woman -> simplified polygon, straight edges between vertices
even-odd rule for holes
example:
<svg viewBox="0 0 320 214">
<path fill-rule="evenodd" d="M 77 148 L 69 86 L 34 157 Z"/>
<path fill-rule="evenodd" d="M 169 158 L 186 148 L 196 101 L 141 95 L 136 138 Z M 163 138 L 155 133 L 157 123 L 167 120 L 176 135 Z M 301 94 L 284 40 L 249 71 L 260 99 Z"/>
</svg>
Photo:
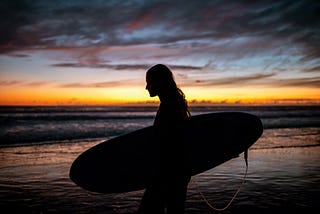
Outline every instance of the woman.
<svg viewBox="0 0 320 214">
<path fill-rule="evenodd" d="M 185 122 L 190 116 L 186 99 L 183 92 L 177 86 L 174 80 L 173 74 L 167 66 L 161 64 L 157 64 L 149 69 L 146 75 L 147 89 L 151 97 L 158 96 L 160 100 L 160 105 L 154 123 L 154 131 L 155 129 L 154 140 L 155 150 L 159 155 L 158 162 L 154 168 L 153 177 L 147 187 L 141 202 L 138 213 L 146 213 L 150 214 L 165 213 L 177 214 L 184 213 L 186 195 L 187 191 L 187 187 L 190 180 L 190 175 L 187 162 L 185 148 L 183 144 L 183 127 Z"/>
</svg>

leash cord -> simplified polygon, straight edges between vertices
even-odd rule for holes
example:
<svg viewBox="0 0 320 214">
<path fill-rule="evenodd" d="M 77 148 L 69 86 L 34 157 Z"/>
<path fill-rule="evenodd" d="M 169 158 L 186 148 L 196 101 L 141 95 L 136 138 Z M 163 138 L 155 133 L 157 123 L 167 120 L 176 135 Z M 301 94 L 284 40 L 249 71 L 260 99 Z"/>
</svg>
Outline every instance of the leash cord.
<svg viewBox="0 0 320 214">
<path fill-rule="evenodd" d="M 232 198 L 225 207 L 221 208 L 218 208 L 214 206 L 212 202 L 209 201 L 203 193 L 199 190 L 199 186 L 197 184 L 193 179 L 192 182 L 195 183 L 196 189 L 197 191 L 200 195 L 202 199 L 212 210 L 217 211 L 223 211 L 230 207 L 230 206 L 234 200 L 237 196 L 240 191 L 241 188 L 245 181 L 247 175 L 248 169 L 248 151 L 247 149 L 244 153 L 244 157 L 246 165 L 246 168 L 244 176 L 240 185 L 236 192 L 234 194 Z"/>
</svg>

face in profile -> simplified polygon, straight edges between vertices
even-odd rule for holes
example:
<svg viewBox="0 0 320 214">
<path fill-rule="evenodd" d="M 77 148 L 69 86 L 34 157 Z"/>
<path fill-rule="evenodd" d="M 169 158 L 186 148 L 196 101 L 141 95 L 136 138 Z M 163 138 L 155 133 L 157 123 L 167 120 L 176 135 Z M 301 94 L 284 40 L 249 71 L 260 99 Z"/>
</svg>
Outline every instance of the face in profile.
<svg viewBox="0 0 320 214">
<path fill-rule="evenodd" d="M 149 75 L 147 75 L 146 80 L 146 90 L 148 90 L 150 97 L 153 97 L 158 95 L 158 90 L 159 86 L 157 81 L 156 81 Z"/>
<path fill-rule="evenodd" d="M 160 64 L 154 66 L 147 71 L 146 78 L 146 89 L 148 90 L 151 97 L 157 96 L 164 97 L 168 95 L 168 93 L 172 92 L 173 91 L 171 90 L 176 91 L 176 85 L 174 81 L 173 76 L 169 68 L 164 65 Z"/>
</svg>

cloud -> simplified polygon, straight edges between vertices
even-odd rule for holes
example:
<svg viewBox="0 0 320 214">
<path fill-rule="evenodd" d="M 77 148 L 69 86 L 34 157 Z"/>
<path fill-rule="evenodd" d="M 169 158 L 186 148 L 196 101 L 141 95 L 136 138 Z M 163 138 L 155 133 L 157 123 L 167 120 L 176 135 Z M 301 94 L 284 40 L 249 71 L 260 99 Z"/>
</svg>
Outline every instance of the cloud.
<svg viewBox="0 0 320 214">
<path fill-rule="evenodd" d="M 8 51 L 27 48 L 66 47 L 81 47 L 111 45 L 122 45 L 154 43 L 167 44 L 182 41 L 193 41 L 204 39 L 213 41 L 226 38 L 245 37 L 263 37 L 273 41 L 278 40 L 283 41 L 283 45 L 288 46 L 294 44 L 303 46 L 304 60 L 310 60 L 320 56 L 320 37 L 318 17 L 320 7 L 318 2 L 305 0 L 295 1 L 286 0 L 282 1 L 256 1 L 252 2 L 240 1 L 230 1 L 226 2 L 222 0 L 214 1 L 184 1 L 180 0 L 174 1 L 167 0 L 163 1 L 104 1 L 94 0 L 89 2 L 83 1 L 43 1 L 39 0 L 29 1 L 23 0 L 15 1 L 5 0 L 1 17 L 1 33 L 0 50 L 3 54 Z"/>
<path fill-rule="evenodd" d="M 150 67 L 148 66 L 150 65 L 140 64 L 118 64 L 112 65 L 114 64 L 93 63 L 84 63 L 78 62 L 80 63 L 60 63 L 54 64 L 51 66 L 58 67 L 72 67 L 77 68 L 81 67 L 96 68 L 102 68 L 116 70 L 134 70 L 141 69 L 145 70 Z"/>
<path fill-rule="evenodd" d="M 320 24 L 319 20 L 320 4 L 316 1 L 301 0 L 295 1 L 288 0 L 278 1 L 269 0 L 263 1 L 241 1 L 233 0 L 226 2 L 222 0 L 213 1 L 209 0 L 197 1 L 172 0 L 152 1 L 106 1 L 94 0 L 90 1 L 78 0 L 63 1 L 19 0 L 15 1 L 4 0 L 0 7 L 0 53 L 22 59 L 28 55 L 28 60 L 32 61 L 36 51 L 41 51 L 56 63 L 50 65 L 57 68 L 86 68 L 107 69 L 113 71 L 145 70 L 157 63 L 167 64 L 181 79 L 185 85 L 215 86 L 237 86 L 245 84 L 289 86 L 316 87 L 319 82 L 317 75 L 319 71 L 320 57 Z M 117 82 L 80 83 L 72 81 L 59 87 L 114 87 Z M 219 72 L 225 74 L 223 78 L 205 78 L 208 73 L 215 74 Z M 199 71 L 205 71 L 201 78 L 192 79 L 192 74 Z M 287 79 L 278 79 L 275 73 L 289 74 Z M 30 82 L 25 84 L 37 86 L 48 84 L 44 82 Z M 23 83 L 2 81 L 0 85 L 14 85 Z M 298 70 L 302 71 L 295 78 L 291 75 Z M 230 77 L 231 72 L 236 72 L 240 76 Z M 46 54 L 53 50 L 60 53 Z"/>
<path fill-rule="evenodd" d="M 316 72 L 320 72 L 320 66 L 316 66 L 314 67 L 308 68 L 303 70 L 303 72 L 308 72 L 309 73 Z"/>
<path fill-rule="evenodd" d="M 29 56 L 29 55 L 21 53 L 14 53 L 10 54 L 10 56 L 20 58 L 28 58 Z"/>
<path fill-rule="evenodd" d="M 46 86 L 51 84 L 50 82 L 46 81 L 34 81 L 30 82 L 26 82 L 21 85 L 27 86 L 34 87 Z"/>
<path fill-rule="evenodd" d="M 120 85 L 131 85 L 135 84 L 135 81 L 133 80 L 124 80 L 120 81 L 121 80 L 117 81 L 113 81 L 97 82 L 91 83 L 77 82 L 62 84 L 58 85 L 58 87 L 65 88 L 103 88 L 116 87 Z"/>
<path fill-rule="evenodd" d="M 146 12 L 146 14 L 144 14 L 136 19 L 127 26 L 125 32 L 128 33 L 129 33 L 137 29 L 141 28 L 149 23 L 151 23 L 153 18 L 155 18 L 156 14 L 152 12 Z"/>
<path fill-rule="evenodd" d="M 80 63 L 62 63 L 52 64 L 53 67 L 72 67 L 77 68 L 81 67 L 96 68 L 102 68 L 116 70 L 146 70 L 152 66 L 151 64 L 112 64 L 92 63 L 84 63 L 78 62 Z M 184 70 L 201 70 L 202 68 L 203 67 L 197 66 L 178 65 L 174 65 L 170 64 L 168 66 L 173 69 Z"/>
<path fill-rule="evenodd" d="M 19 80 L 12 80 L 10 81 L 0 81 L 0 86 L 12 86 L 19 85 L 23 82 Z"/>
<path fill-rule="evenodd" d="M 303 78 L 295 78 L 277 79 L 273 80 L 272 84 L 282 87 L 302 87 L 319 88 L 320 86 L 320 77 L 307 77 Z"/>
<path fill-rule="evenodd" d="M 320 88 L 320 77 L 312 77 L 290 78 L 280 78 L 274 73 L 270 73 L 268 74 L 254 74 L 245 76 L 212 78 L 213 77 L 203 79 L 199 79 L 185 78 L 181 80 L 181 85 L 185 87 L 186 86 L 203 86 L 224 87 L 236 87 L 249 86 L 274 87 L 297 87 Z"/>
<path fill-rule="evenodd" d="M 51 84 L 51 82 L 45 81 L 29 81 L 13 80 L 6 80 L 4 81 L 0 81 L 0 86 L 24 86 L 35 87 L 46 86 Z"/>
<path fill-rule="evenodd" d="M 190 81 L 190 79 L 186 82 L 182 83 L 183 86 L 226 86 L 245 86 L 248 84 L 260 83 L 271 77 L 272 77 L 276 74 L 271 73 L 269 74 L 257 74 L 245 76 L 233 77 L 213 78 L 199 79 Z"/>
</svg>

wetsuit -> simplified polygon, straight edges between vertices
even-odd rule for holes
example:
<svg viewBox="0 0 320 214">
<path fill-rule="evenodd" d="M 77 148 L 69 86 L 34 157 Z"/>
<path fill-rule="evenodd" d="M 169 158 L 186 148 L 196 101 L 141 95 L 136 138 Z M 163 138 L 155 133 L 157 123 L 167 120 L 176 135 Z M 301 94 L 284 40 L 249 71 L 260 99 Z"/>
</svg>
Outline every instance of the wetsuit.
<svg viewBox="0 0 320 214">
<path fill-rule="evenodd" d="M 158 161 L 154 167 L 153 178 L 148 185 L 146 189 L 140 205 L 138 213 L 159 214 L 167 213 L 170 214 L 180 214 L 184 213 L 186 196 L 188 184 L 190 180 L 190 176 L 183 138 L 183 127 L 188 117 L 187 113 L 175 99 L 169 100 L 161 102 L 154 123 L 154 138 L 153 142 L 159 156 Z"/>
</svg>

